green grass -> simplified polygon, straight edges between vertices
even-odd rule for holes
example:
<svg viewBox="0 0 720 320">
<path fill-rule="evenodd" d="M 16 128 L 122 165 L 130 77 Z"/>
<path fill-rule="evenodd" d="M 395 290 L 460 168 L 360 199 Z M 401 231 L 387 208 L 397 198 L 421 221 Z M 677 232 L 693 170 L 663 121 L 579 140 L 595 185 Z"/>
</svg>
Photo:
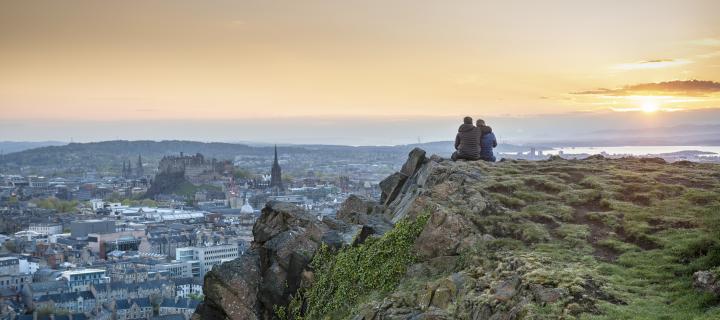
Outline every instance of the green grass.
<svg viewBox="0 0 720 320">
<path fill-rule="evenodd" d="M 412 247 L 415 240 L 423 229 L 429 217 L 429 213 L 420 216 L 414 221 L 402 220 L 390 231 L 379 238 L 370 238 L 364 243 L 357 246 L 344 248 L 337 252 L 333 252 L 329 247 L 323 244 L 312 260 L 311 266 L 314 271 L 314 280 L 312 286 L 304 292 L 300 292 L 291 303 L 289 313 L 296 319 L 334 319 L 343 317 L 353 305 L 367 296 L 375 292 L 388 292 L 395 288 L 400 280 L 404 275 L 408 266 L 417 260 Z M 307 308 L 303 314 L 300 309 L 302 305 L 300 300 L 304 298 Z M 279 307 L 279 313 L 286 314 L 285 308 Z"/>
</svg>

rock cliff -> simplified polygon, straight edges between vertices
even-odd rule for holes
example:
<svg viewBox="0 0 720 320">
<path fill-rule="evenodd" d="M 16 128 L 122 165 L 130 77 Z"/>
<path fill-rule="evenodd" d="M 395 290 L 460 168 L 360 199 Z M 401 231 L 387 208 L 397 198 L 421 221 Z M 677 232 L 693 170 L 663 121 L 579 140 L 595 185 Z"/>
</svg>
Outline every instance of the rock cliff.
<svg viewBox="0 0 720 320">
<path fill-rule="evenodd" d="M 215 269 L 205 277 L 205 300 L 193 317 L 201 319 L 534 319 L 582 318 L 603 319 L 636 318 L 714 318 L 720 315 L 715 274 L 705 270 L 717 270 L 720 260 L 720 167 L 689 163 L 667 164 L 656 159 L 629 159 L 610 160 L 599 157 L 584 160 L 508 161 L 497 163 L 451 161 L 414 149 L 402 169 L 381 182 L 382 195 L 379 204 L 354 196 L 345 201 L 336 218 L 319 219 L 287 204 L 268 203 L 253 230 L 255 241 L 249 253 Z"/>
</svg>

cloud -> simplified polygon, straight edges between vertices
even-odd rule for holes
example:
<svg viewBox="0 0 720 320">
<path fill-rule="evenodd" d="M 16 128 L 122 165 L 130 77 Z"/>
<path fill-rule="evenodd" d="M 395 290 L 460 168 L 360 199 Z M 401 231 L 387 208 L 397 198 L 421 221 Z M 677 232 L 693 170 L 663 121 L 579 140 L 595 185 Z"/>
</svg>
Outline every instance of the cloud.
<svg viewBox="0 0 720 320">
<path fill-rule="evenodd" d="M 704 54 L 697 55 L 697 57 L 705 59 L 720 56 L 720 51 L 713 51 L 715 52 L 711 52 Z"/>
<path fill-rule="evenodd" d="M 697 80 L 678 80 L 673 81 L 654 83 L 645 83 L 630 85 L 615 89 L 600 88 L 592 90 L 574 92 L 571 94 L 590 95 L 622 96 L 639 95 L 669 95 L 692 96 L 704 96 L 716 93 L 720 93 L 720 82 Z"/>
<path fill-rule="evenodd" d="M 699 39 L 691 41 L 691 43 L 699 46 L 720 47 L 720 38 L 705 38 L 703 39 Z"/>
<path fill-rule="evenodd" d="M 613 69 L 622 70 L 633 70 L 656 69 L 674 67 L 686 65 L 694 62 L 686 59 L 656 59 L 654 60 L 649 60 L 637 62 L 620 64 L 613 66 Z"/>
</svg>

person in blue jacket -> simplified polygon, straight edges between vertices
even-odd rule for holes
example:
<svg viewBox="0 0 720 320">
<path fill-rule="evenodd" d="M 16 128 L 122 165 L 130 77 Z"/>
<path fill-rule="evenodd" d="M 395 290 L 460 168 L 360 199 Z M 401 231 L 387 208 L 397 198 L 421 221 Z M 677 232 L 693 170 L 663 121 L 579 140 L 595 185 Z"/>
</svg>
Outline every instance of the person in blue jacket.
<svg viewBox="0 0 720 320">
<path fill-rule="evenodd" d="M 492 162 L 496 162 L 496 159 L 493 152 L 493 148 L 497 147 L 497 141 L 491 127 L 486 125 L 483 120 L 477 120 L 476 126 L 479 130 L 480 134 L 480 159 L 485 161 Z"/>
</svg>

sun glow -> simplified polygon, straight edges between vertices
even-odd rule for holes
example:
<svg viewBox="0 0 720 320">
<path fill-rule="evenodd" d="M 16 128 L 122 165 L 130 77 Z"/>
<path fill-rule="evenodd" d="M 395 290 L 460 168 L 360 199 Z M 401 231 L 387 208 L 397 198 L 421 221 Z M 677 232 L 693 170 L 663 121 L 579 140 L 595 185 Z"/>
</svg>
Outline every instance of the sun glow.
<svg viewBox="0 0 720 320">
<path fill-rule="evenodd" d="M 655 101 L 649 100 L 643 102 L 641 108 L 643 112 L 648 113 L 652 113 L 658 111 L 660 108 L 657 102 Z"/>
</svg>

